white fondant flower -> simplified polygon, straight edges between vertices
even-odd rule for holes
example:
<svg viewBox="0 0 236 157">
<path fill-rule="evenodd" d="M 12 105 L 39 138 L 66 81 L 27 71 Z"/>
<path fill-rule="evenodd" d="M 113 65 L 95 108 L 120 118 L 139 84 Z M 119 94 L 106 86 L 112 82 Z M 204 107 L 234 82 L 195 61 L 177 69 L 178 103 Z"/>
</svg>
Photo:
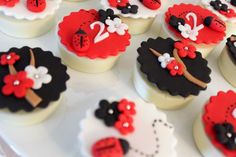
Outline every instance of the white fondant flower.
<svg viewBox="0 0 236 157">
<path fill-rule="evenodd" d="M 235 108 L 232 113 L 232 115 L 236 120 L 236 108 Z"/>
<path fill-rule="evenodd" d="M 107 31 L 111 33 L 115 33 L 115 32 L 120 35 L 125 35 L 125 31 L 128 30 L 128 26 L 126 24 L 122 23 L 121 19 L 120 18 L 116 18 L 112 20 L 111 19 L 107 19 L 106 22 L 107 26 L 108 25 Z"/>
<path fill-rule="evenodd" d="M 166 68 L 168 64 L 169 63 L 173 60 L 175 59 L 172 57 L 171 58 L 169 53 L 164 53 L 164 54 L 158 57 L 158 61 L 161 63 L 161 67 L 164 68 Z"/>
<path fill-rule="evenodd" d="M 53 77 L 49 74 L 48 73 L 48 69 L 46 67 L 42 66 L 41 66 L 37 68 L 31 65 L 30 65 L 26 67 L 25 70 L 27 72 L 27 76 L 33 80 L 34 82 L 33 89 L 39 89 L 41 88 L 43 84 L 47 84 L 51 82 L 52 78 Z"/>
<path fill-rule="evenodd" d="M 196 41 L 197 39 L 198 33 L 199 35 L 198 31 L 197 31 L 194 29 L 192 30 L 190 25 L 186 24 L 184 25 L 179 25 L 178 28 L 181 32 L 181 35 L 185 38 L 189 38 L 191 40 Z"/>
</svg>

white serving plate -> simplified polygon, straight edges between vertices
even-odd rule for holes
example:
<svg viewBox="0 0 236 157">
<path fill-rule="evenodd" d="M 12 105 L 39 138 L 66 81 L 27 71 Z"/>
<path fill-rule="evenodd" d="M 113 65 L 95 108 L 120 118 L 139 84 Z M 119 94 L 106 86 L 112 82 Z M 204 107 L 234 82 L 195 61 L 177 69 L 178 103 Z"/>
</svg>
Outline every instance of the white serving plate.
<svg viewBox="0 0 236 157">
<path fill-rule="evenodd" d="M 125 54 L 121 58 L 116 67 L 106 73 L 93 75 L 89 74 L 85 74 L 69 70 L 71 78 L 68 85 L 68 90 L 64 99 L 60 107 L 55 114 L 51 116 L 48 120 L 40 124 L 28 127 L 17 127 L 0 124 L 0 135 L 20 156 L 25 157 L 81 157 L 79 150 L 79 144 L 77 141 L 77 136 L 79 129 L 78 123 L 85 115 L 85 111 L 89 106 L 97 103 L 100 99 L 112 96 L 117 98 L 126 97 L 138 98 L 138 95 L 135 90 L 132 81 L 133 67 L 134 67 L 137 55 L 136 49 L 139 47 L 140 43 L 150 37 L 156 38 L 158 31 L 154 28 L 157 28 L 158 18 L 149 32 L 145 34 L 132 37 L 132 43 Z M 211 75 L 212 81 L 208 87 L 208 89 L 200 94 L 189 106 L 181 110 L 173 111 L 163 111 L 167 114 L 169 122 L 175 125 L 175 134 L 178 139 L 177 151 L 179 157 L 200 157 L 200 154 L 195 146 L 192 134 L 192 126 L 195 119 L 201 110 L 204 103 L 208 100 L 211 95 L 216 95 L 218 90 L 223 90 L 225 91 L 231 89 L 236 91 L 236 89 L 228 84 L 221 75 L 217 65 L 217 58 L 220 52 L 218 48 L 215 52 L 208 57 L 209 64 L 213 71 Z M 5 51 L 12 47 L 21 47 L 27 45 L 27 46 L 36 47 L 38 46 L 46 50 L 50 50 L 56 53 L 54 54 L 59 56 L 57 45 L 55 29 L 40 38 L 23 40 L 11 38 L 1 33 L 0 34 L 1 51 Z M 101 7 L 98 2 L 93 2 L 96 0 L 89 0 L 84 2 L 63 2 L 59 12 L 59 16 L 58 19 L 72 11 L 76 11 L 82 8 L 88 9 Z M 197 3 L 193 0 L 185 0 L 185 2 L 192 2 Z M 14 155 L 9 155 L 9 157 L 14 157 Z M 177 2 L 181 2 L 184 0 L 180 0 Z M 176 0 L 169 0 L 173 2 Z"/>
</svg>

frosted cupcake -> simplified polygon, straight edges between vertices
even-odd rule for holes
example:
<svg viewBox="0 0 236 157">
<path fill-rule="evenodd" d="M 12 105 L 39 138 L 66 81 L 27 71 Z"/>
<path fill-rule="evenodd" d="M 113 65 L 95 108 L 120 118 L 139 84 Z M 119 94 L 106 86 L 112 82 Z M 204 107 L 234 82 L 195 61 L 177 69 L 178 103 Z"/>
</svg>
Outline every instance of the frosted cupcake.
<svg viewBox="0 0 236 157">
<path fill-rule="evenodd" d="M 204 157 L 235 157 L 236 151 L 236 134 L 235 130 L 236 124 L 236 93 L 232 91 L 224 92 L 220 91 L 216 96 L 212 96 L 205 106 L 204 110 L 201 114 L 197 119 L 194 126 L 194 135 L 196 143 L 200 151 Z"/>
<path fill-rule="evenodd" d="M 6 34 L 14 37 L 25 38 L 31 38 L 39 36 L 44 34 L 51 30 L 52 28 L 55 24 L 55 17 L 56 11 L 59 7 L 61 0 L 52 0 L 48 1 L 44 0 L 2 0 L 0 3 L 0 18 L 1 22 L 0 27 L 0 31 L 1 31 Z"/>
<path fill-rule="evenodd" d="M 29 125 L 41 122 L 51 115 L 57 108 L 60 103 L 63 94 L 66 89 L 66 83 L 69 78 L 68 74 L 66 72 L 67 68 L 61 63 L 61 59 L 57 57 L 53 56 L 52 52 L 48 51 L 44 51 L 39 48 L 34 48 L 24 47 L 19 49 L 17 48 L 12 48 L 6 52 L 0 53 L 0 79 L 2 80 L 0 84 L 0 121 L 8 124 L 21 125 Z"/>
<path fill-rule="evenodd" d="M 79 134 L 79 141 L 81 145 L 80 151 L 83 157 L 142 157 L 146 156 L 155 157 L 176 157 L 177 155 L 175 149 L 177 141 L 173 134 L 174 130 L 173 126 L 167 122 L 166 115 L 162 112 L 158 111 L 153 104 L 148 104 L 143 102 L 139 100 L 132 101 L 125 99 L 116 101 L 112 100 L 102 100 L 97 104 L 93 107 L 88 110 L 85 118 L 80 122 L 81 130 Z M 144 132 L 146 133 L 144 137 Z"/>
<path fill-rule="evenodd" d="M 197 50 L 201 52 L 203 57 L 207 57 L 212 50 L 224 39 L 225 35 L 226 27 L 225 23 L 221 20 L 214 14 L 208 10 L 196 5 L 188 4 L 179 4 L 172 7 L 171 6 L 165 14 L 163 20 L 166 21 L 162 23 L 162 31 L 160 32 L 160 36 L 165 37 L 170 37 L 176 40 L 186 39 L 190 41 L 197 49 Z"/>
<path fill-rule="evenodd" d="M 137 63 L 135 67 L 133 80 L 136 90 L 141 97 L 146 101 L 154 103 L 158 108 L 165 109 L 177 109 L 182 107 L 189 103 L 189 102 L 203 90 L 207 89 L 207 85 L 210 81 L 210 75 L 211 71 L 208 66 L 208 62 L 203 58 L 200 52 L 196 51 L 196 48 L 192 45 L 186 40 L 179 41 L 175 41 L 170 38 L 164 39 L 160 37 L 156 39 L 148 39 L 148 41 L 142 43 L 140 48 L 138 50 L 138 54 Z"/>
<path fill-rule="evenodd" d="M 221 54 L 218 61 L 218 65 L 221 72 L 224 77 L 229 83 L 235 87 L 236 87 L 236 72 L 235 74 L 236 68 L 236 36 L 234 35 L 233 35 L 227 39 L 227 41 L 226 45 Z"/>
<path fill-rule="evenodd" d="M 71 13 L 69 16 L 64 17 L 63 21 L 59 23 L 58 30 L 58 42 L 62 58 L 65 63 L 72 68 L 78 71 L 89 73 L 98 73 L 106 71 L 112 68 L 122 53 L 125 53 L 126 47 L 130 45 L 130 40 L 131 36 L 128 32 L 128 26 L 122 22 L 120 18 L 114 14 L 114 12 L 110 9 L 106 10 L 79 10 L 81 11 Z"/>
<path fill-rule="evenodd" d="M 114 10 L 115 14 L 120 16 L 123 22 L 127 24 L 130 27 L 129 32 L 132 34 L 141 34 L 147 31 L 155 20 L 156 16 L 160 15 L 160 11 L 164 6 L 167 2 L 167 0 L 117 0 L 101 0 L 101 2 L 102 6 L 106 9 L 110 8 Z"/>
<path fill-rule="evenodd" d="M 222 20 L 226 23 L 227 28 L 226 33 L 227 33 L 227 37 L 231 35 L 232 34 L 236 34 L 236 29 L 235 31 L 236 23 L 236 1 L 234 0 L 201 0 L 201 5 L 209 10 L 215 14 Z"/>
</svg>

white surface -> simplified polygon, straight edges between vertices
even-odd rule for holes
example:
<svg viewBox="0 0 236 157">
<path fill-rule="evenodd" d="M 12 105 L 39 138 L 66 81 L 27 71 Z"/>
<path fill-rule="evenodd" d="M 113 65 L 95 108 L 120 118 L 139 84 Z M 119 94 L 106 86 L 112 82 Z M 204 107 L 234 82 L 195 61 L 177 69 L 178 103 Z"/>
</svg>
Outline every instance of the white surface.
<svg viewBox="0 0 236 157">
<path fill-rule="evenodd" d="M 64 100 L 56 113 L 48 120 L 41 124 L 30 127 L 15 127 L 0 125 L 0 133 L 8 143 L 12 144 L 22 155 L 24 157 L 82 157 L 79 153 L 79 147 L 76 139 L 79 127 L 78 121 L 85 116 L 85 110 L 91 105 L 93 105 L 90 100 L 97 100 L 111 96 L 127 96 L 136 98 L 138 97 L 131 80 L 137 54 L 136 50 L 139 46 L 141 42 L 149 37 L 157 38 L 157 30 L 156 32 L 157 23 L 154 23 L 151 29 L 144 35 L 133 36 L 131 45 L 126 52 L 120 59 L 117 65 L 110 71 L 102 74 L 90 75 L 69 70 L 69 73 L 72 77 L 69 83 L 69 87 Z M 207 90 L 202 92 L 199 96 L 184 109 L 175 111 L 165 111 L 169 122 L 175 125 L 175 134 L 178 139 L 178 143 L 177 147 L 178 157 L 202 157 L 195 146 L 192 134 L 192 126 L 195 119 L 200 112 L 204 103 L 208 100 L 211 95 L 216 95 L 218 90 L 223 90 L 225 91 L 231 89 L 236 91 L 236 89 L 229 85 L 221 75 L 217 65 L 217 58 L 220 50 L 218 47 L 217 52 L 213 53 L 208 57 L 210 66 L 212 69 L 212 81 L 209 85 Z M 31 47 L 39 46 L 46 50 L 50 50 L 54 52 L 58 55 L 57 41 L 55 35 L 55 29 L 47 34 L 39 38 L 29 40 L 15 39 L 0 33 L 1 50 L 4 51 L 14 46 L 21 47 L 24 45 L 33 46 Z M 63 2 L 62 7 L 60 10 L 60 16 L 69 14 L 69 12 L 78 10 L 80 8 L 90 9 L 92 5 L 96 8 L 100 8 L 99 4 L 94 2 L 94 0 L 90 0 L 85 2 L 77 3 Z M 99 98 L 93 97 L 94 94 Z"/>
</svg>

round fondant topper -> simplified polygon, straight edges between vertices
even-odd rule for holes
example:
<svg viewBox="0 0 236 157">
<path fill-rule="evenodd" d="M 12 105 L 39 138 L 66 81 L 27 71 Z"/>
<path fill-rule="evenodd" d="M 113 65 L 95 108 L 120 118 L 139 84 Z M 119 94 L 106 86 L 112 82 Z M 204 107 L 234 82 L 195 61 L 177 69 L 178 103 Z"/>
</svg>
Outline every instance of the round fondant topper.
<svg viewBox="0 0 236 157">
<path fill-rule="evenodd" d="M 168 25 L 169 29 L 174 32 L 176 36 L 195 42 L 198 44 L 204 43 L 207 44 L 213 43 L 217 43 L 223 39 L 225 35 L 226 26 L 224 22 L 220 20 L 217 16 L 208 10 L 203 8 L 202 7 L 190 4 L 181 4 L 177 5 L 172 6 L 174 7 L 169 8 L 165 15 L 165 20 Z M 207 17 L 212 17 L 210 24 L 204 26 L 204 22 Z M 220 28 L 215 29 L 213 28 L 218 27 Z"/>
<path fill-rule="evenodd" d="M 112 56 L 116 56 L 120 53 L 124 52 L 126 48 L 130 43 L 130 35 L 128 32 L 128 26 L 122 22 L 120 18 L 114 15 L 114 12 L 110 9 L 106 10 L 98 10 L 100 11 L 92 10 L 81 10 L 78 12 L 73 12 L 68 16 L 64 17 L 63 21 L 59 25 L 59 29 L 58 34 L 62 44 L 70 51 L 78 56 L 83 57 L 87 57 L 91 59 L 100 58 L 106 58 Z"/>
<path fill-rule="evenodd" d="M 62 92 L 66 90 L 66 81 L 70 78 L 66 72 L 67 67 L 62 64 L 60 59 L 54 56 L 51 52 L 43 50 L 39 48 L 34 48 L 24 47 L 19 49 L 17 48 L 11 48 L 8 52 L 4 52 L 0 54 L 0 80 L 1 78 L 0 87 L 1 90 L 0 95 L 0 108 L 7 108 L 11 111 L 14 112 L 22 110 L 29 112 L 37 108 L 46 108 L 51 102 L 59 99 Z"/>
<path fill-rule="evenodd" d="M 220 92 L 215 96 L 211 97 L 209 102 L 206 104 L 205 109 L 203 116 L 203 123 L 205 127 L 205 131 L 214 146 L 220 150 L 225 156 L 230 157 L 234 157 L 236 152 L 236 131 L 235 133 L 236 125 L 235 113 L 236 105 L 236 93 L 232 91 L 227 91 L 229 92 Z"/>
<path fill-rule="evenodd" d="M 147 42 L 143 42 L 138 50 L 139 55 L 137 59 L 140 65 L 140 71 L 146 75 L 149 82 L 153 83 L 161 90 L 169 92 L 172 95 L 180 95 L 184 97 L 188 97 L 190 95 L 198 95 L 200 91 L 206 89 L 207 85 L 210 81 L 210 76 L 211 71 L 207 65 L 208 64 L 206 60 L 202 58 L 201 53 L 196 51 L 196 48 L 189 44 L 188 40 L 180 41 L 175 41 L 170 38 L 164 39 L 159 37 L 156 39 L 150 39 L 149 38 Z"/>
</svg>

